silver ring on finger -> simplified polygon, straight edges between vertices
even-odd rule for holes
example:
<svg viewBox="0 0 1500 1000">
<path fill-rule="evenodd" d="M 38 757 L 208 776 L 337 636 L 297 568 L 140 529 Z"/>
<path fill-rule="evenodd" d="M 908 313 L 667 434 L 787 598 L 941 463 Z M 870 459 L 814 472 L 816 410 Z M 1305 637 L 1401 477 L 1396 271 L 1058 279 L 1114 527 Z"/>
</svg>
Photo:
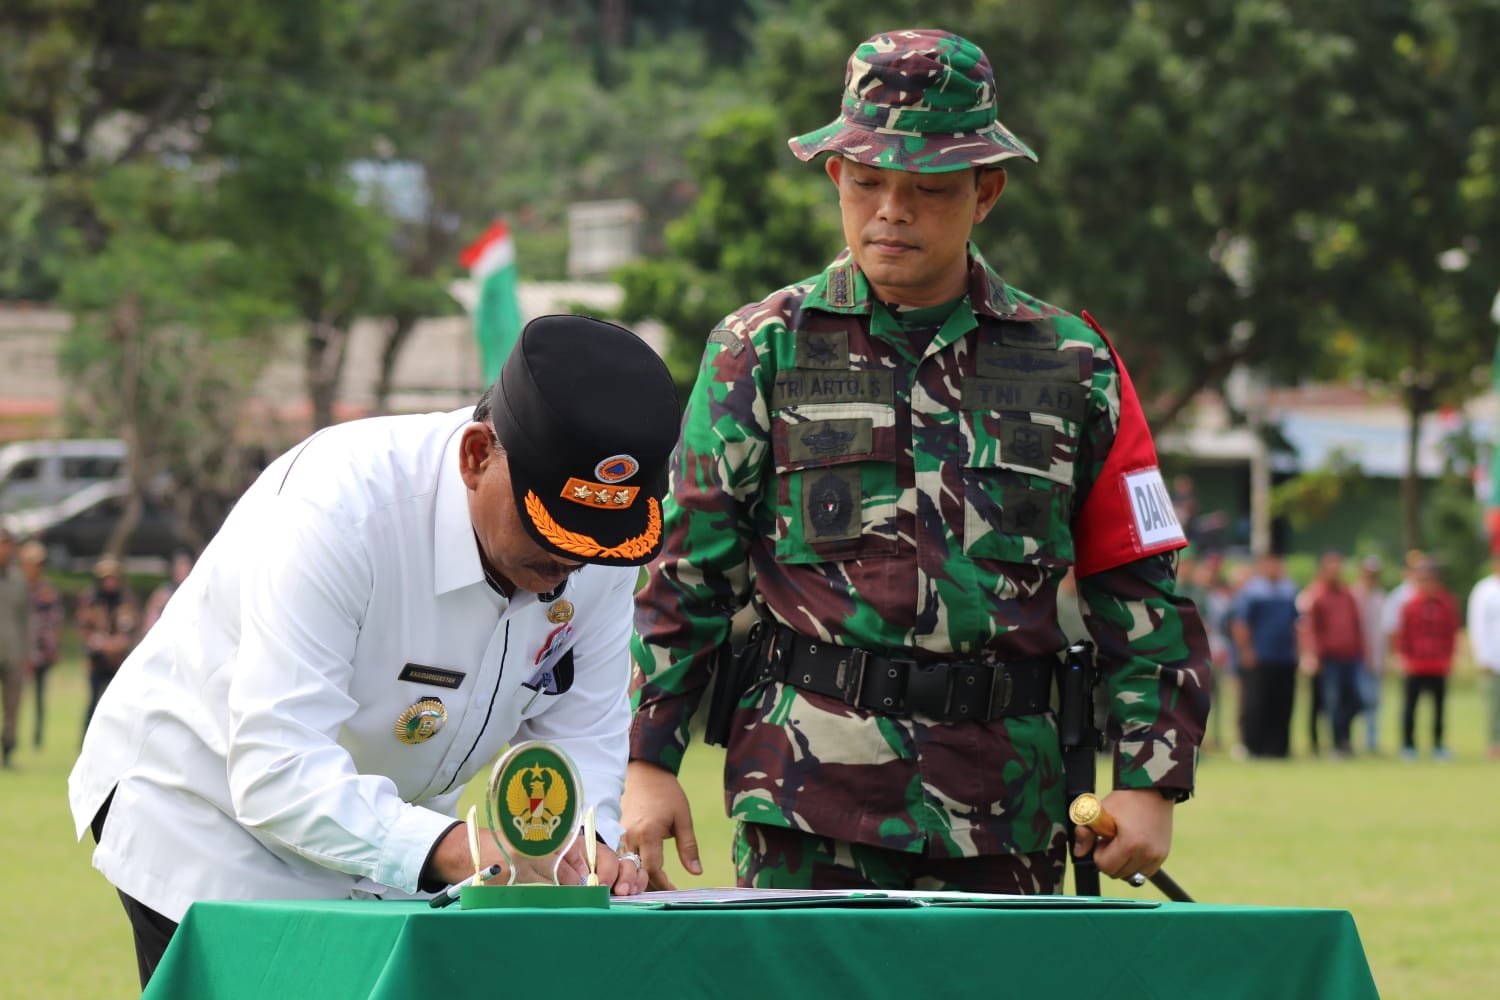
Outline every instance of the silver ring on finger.
<svg viewBox="0 0 1500 1000">
<path fill-rule="evenodd" d="M 618 861 L 623 862 L 628 861 L 632 863 L 637 867 L 638 871 L 643 870 L 641 858 L 639 854 L 632 852 L 622 852 L 617 855 Z"/>
</svg>

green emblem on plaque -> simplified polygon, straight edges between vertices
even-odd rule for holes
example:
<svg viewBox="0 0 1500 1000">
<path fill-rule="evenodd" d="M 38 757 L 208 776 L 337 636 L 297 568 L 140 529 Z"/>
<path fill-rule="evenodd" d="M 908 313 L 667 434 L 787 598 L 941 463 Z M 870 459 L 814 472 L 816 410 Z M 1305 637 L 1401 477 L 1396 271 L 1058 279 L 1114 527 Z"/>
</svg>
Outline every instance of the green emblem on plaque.
<svg viewBox="0 0 1500 1000">
<path fill-rule="evenodd" d="M 579 784 L 571 763 L 562 752 L 549 745 L 534 742 L 522 745 L 506 756 L 508 760 L 492 774 L 488 798 L 496 813 L 491 819 L 492 826 L 515 852 L 531 857 L 541 857 L 561 850 L 575 833 L 578 814 Z"/>
</svg>

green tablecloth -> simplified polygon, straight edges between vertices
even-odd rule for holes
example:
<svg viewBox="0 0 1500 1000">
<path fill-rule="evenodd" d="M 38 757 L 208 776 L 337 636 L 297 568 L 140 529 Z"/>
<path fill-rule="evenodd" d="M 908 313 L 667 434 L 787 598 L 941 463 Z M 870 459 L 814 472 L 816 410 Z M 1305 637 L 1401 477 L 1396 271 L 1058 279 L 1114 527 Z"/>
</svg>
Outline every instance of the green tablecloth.
<svg viewBox="0 0 1500 1000">
<path fill-rule="evenodd" d="M 764 910 L 657 910 L 617 906 L 609 910 L 435 910 L 422 903 L 341 901 L 313 903 L 202 903 L 192 906 L 149 987 L 146 998 L 477 998 L 598 996 L 602 998 L 789 997 L 928 997 L 1230 998 L 1327 1000 L 1378 996 L 1353 919 L 1347 911 L 1163 903 L 1153 908 L 831 908 Z"/>
</svg>

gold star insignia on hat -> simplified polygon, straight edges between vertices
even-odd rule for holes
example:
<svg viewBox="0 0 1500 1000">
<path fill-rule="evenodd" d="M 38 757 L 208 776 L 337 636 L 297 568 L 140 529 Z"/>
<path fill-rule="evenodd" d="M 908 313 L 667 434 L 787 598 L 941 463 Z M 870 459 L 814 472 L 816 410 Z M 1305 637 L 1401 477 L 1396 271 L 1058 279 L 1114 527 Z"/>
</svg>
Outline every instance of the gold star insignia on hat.
<svg viewBox="0 0 1500 1000">
<path fill-rule="evenodd" d="M 630 507 L 640 491 L 640 487 L 628 486 L 612 486 L 571 477 L 564 486 L 561 497 L 597 509 L 625 509 Z"/>
</svg>

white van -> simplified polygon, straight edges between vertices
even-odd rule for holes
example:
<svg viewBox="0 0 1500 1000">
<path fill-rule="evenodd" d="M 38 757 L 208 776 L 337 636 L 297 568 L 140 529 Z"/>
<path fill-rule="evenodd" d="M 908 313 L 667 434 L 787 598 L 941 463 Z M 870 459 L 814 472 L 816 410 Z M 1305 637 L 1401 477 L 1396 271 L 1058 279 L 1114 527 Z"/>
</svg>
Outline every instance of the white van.
<svg viewBox="0 0 1500 1000">
<path fill-rule="evenodd" d="M 119 439 L 56 439 L 13 442 L 0 446 L 0 512 L 13 512 L 58 502 L 95 483 L 125 479 L 126 473 L 127 444 Z"/>
</svg>

